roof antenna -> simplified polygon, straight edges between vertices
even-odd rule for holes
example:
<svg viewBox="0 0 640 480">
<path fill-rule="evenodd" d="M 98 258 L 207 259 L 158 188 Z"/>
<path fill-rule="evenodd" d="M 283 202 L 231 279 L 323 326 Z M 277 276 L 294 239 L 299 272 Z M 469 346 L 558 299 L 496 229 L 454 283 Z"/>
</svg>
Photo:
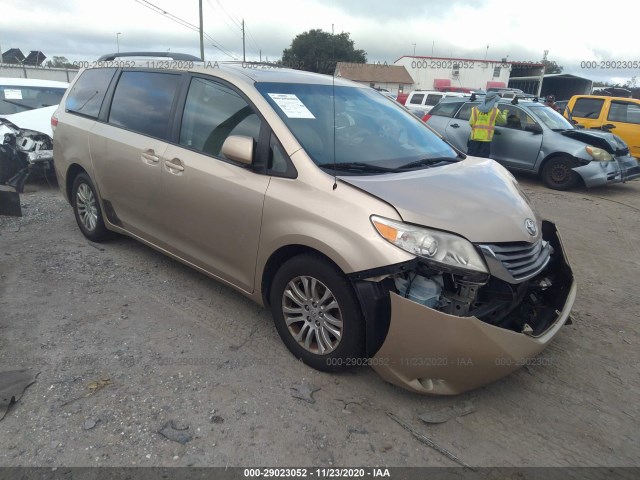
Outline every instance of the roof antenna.
<svg viewBox="0 0 640 480">
<path fill-rule="evenodd" d="M 332 73 L 332 97 L 333 119 L 333 152 L 334 174 L 334 179 L 333 190 L 337 189 L 337 176 L 336 153 L 336 112 L 335 89 L 335 74 L 337 66 L 335 62 L 334 24 L 332 24 L 332 36 L 331 40 L 332 46 L 332 63 L 334 67 L 334 71 Z"/>
</svg>

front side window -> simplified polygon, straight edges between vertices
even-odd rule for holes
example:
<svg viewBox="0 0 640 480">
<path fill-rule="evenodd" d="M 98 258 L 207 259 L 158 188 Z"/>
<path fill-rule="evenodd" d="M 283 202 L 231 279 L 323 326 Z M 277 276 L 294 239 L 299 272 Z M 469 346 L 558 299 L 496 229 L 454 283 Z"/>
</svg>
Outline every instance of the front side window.
<svg viewBox="0 0 640 480">
<path fill-rule="evenodd" d="M 571 113 L 573 117 L 586 118 L 591 118 L 595 119 L 599 117 L 604 101 L 603 99 L 583 98 L 578 98 L 575 103 L 573 109 Z"/>
<path fill-rule="evenodd" d="M 213 81 L 196 77 L 192 79 L 184 109 L 180 134 L 180 144 L 209 155 L 224 157 L 221 153 L 222 146 L 227 137 L 231 135 L 239 135 L 251 137 L 257 144 L 261 126 L 261 120 L 250 105 L 241 97 L 239 93 L 224 85 Z"/>
<path fill-rule="evenodd" d="M 146 135 L 162 139 L 167 139 L 173 103 L 182 75 L 156 72 L 134 72 L 123 72 L 116 87 L 109 115 L 109 123 Z"/>
<path fill-rule="evenodd" d="M 538 105 L 530 107 L 530 110 L 544 125 L 553 130 L 557 131 L 575 129 L 575 128 L 568 120 L 555 110 L 545 105 Z"/>
<path fill-rule="evenodd" d="M 92 118 L 97 118 L 99 114 L 106 92 L 117 68 L 98 68 L 85 70 L 74 84 L 67 97 L 65 107 L 67 111 L 80 114 Z"/>
<path fill-rule="evenodd" d="M 613 101 L 612 100 L 607 120 L 611 121 L 636 124 L 640 124 L 640 105 L 634 103 L 617 101 Z"/>
<path fill-rule="evenodd" d="M 519 130 L 524 130 L 528 125 L 532 125 L 536 123 L 533 118 L 521 109 L 517 107 L 510 105 L 500 105 L 500 111 L 507 110 L 507 119 L 506 124 L 502 125 L 503 127 Z"/>
</svg>

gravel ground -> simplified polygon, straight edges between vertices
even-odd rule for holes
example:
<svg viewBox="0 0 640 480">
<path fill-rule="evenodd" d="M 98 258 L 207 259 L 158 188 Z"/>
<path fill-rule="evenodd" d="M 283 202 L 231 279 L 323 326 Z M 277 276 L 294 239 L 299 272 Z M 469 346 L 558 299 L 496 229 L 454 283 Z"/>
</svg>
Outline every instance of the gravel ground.
<svg viewBox="0 0 640 480">
<path fill-rule="evenodd" d="M 79 233 L 71 210 L 57 189 L 44 183 L 31 185 L 22 197 L 24 218 L 0 217 L 0 372 L 30 367 L 41 373 L 0 423 L 0 466 L 370 466 L 456 466 L 451 460 L 415 439 L 387 415 L 389 411 L 472 466 L 640 466 L 639 306 L 640 302 L 640 181 L 588 191 L 555 192 L 526 177 L 520 180 L 541 214 L 558 222 L 579 286 L 573 325 L 565 327 L 537 363 L 482 389 L 453 398 L 422 397 L 387 384 L 368 367 L 334 375 L 313 371 L 294 359 L 278 338 L 268 312 L 226 287 L 124 236 L 100 245 L 90 243 Z M 438 425 L 427 425 L 418 420 L 421 413 L 471 401 L 476 412 Z M 295 389 L 315 388 L 313 404 L 294 397 Z"/>
</svg>

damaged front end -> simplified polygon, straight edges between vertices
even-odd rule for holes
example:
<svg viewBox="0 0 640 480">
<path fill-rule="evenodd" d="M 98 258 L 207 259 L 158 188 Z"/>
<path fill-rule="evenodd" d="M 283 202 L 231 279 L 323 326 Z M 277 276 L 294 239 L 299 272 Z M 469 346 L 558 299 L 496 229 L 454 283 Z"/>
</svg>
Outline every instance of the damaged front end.
<svg viewBox="0 0 640 480">
<path fill-rule="evenodd" d="M 354 273 L 352 280 L 362 304 L 367 325 L 367 348 L 373 367 L 385 380 L 416 392 L 432 394 L 458 394 L 494 381 L 531 362 L 567 321 L 575 298 L 576 286 L 558 233 L 554 223 L 543 221 L 542 236 L 535 243 L 474 244 L 488 266 L 488 273 L 463 271 L 449 268 L 434 268 L 434 264 L 421 259 L 375 271 Z"/>
<path fill-rule="evenodd" d="M 36 172 L 40 174 L 47 175 L 51 173 L 53 168 L 53 144 L 50 136 L 33 130 L 20 128 L 8 120 L 0 117 L 0 128 L 3 133 L 2 143 L 0 145 L 0 215 L 21 216 L 22 214 L 20 205 L 19 194 L 24 191 L 24 185 L 29 176 Z"/>
</svg>

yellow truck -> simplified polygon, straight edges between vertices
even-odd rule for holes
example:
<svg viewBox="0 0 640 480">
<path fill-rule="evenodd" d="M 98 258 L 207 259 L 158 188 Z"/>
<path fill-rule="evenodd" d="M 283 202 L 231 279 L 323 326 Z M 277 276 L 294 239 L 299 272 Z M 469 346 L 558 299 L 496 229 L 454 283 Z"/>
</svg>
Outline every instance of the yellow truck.
<svg viewBox="0 0 640 480">
<path fill-rule="evenodd" d="M 632 98 L 588 95 L 575 95 L 570 99 L 564 112 L 565 117 L 584 128 L 607 130 L 622 138 L 629 148 L 631 155 L 640 159 L 640 100 Z"/>
</svg>

